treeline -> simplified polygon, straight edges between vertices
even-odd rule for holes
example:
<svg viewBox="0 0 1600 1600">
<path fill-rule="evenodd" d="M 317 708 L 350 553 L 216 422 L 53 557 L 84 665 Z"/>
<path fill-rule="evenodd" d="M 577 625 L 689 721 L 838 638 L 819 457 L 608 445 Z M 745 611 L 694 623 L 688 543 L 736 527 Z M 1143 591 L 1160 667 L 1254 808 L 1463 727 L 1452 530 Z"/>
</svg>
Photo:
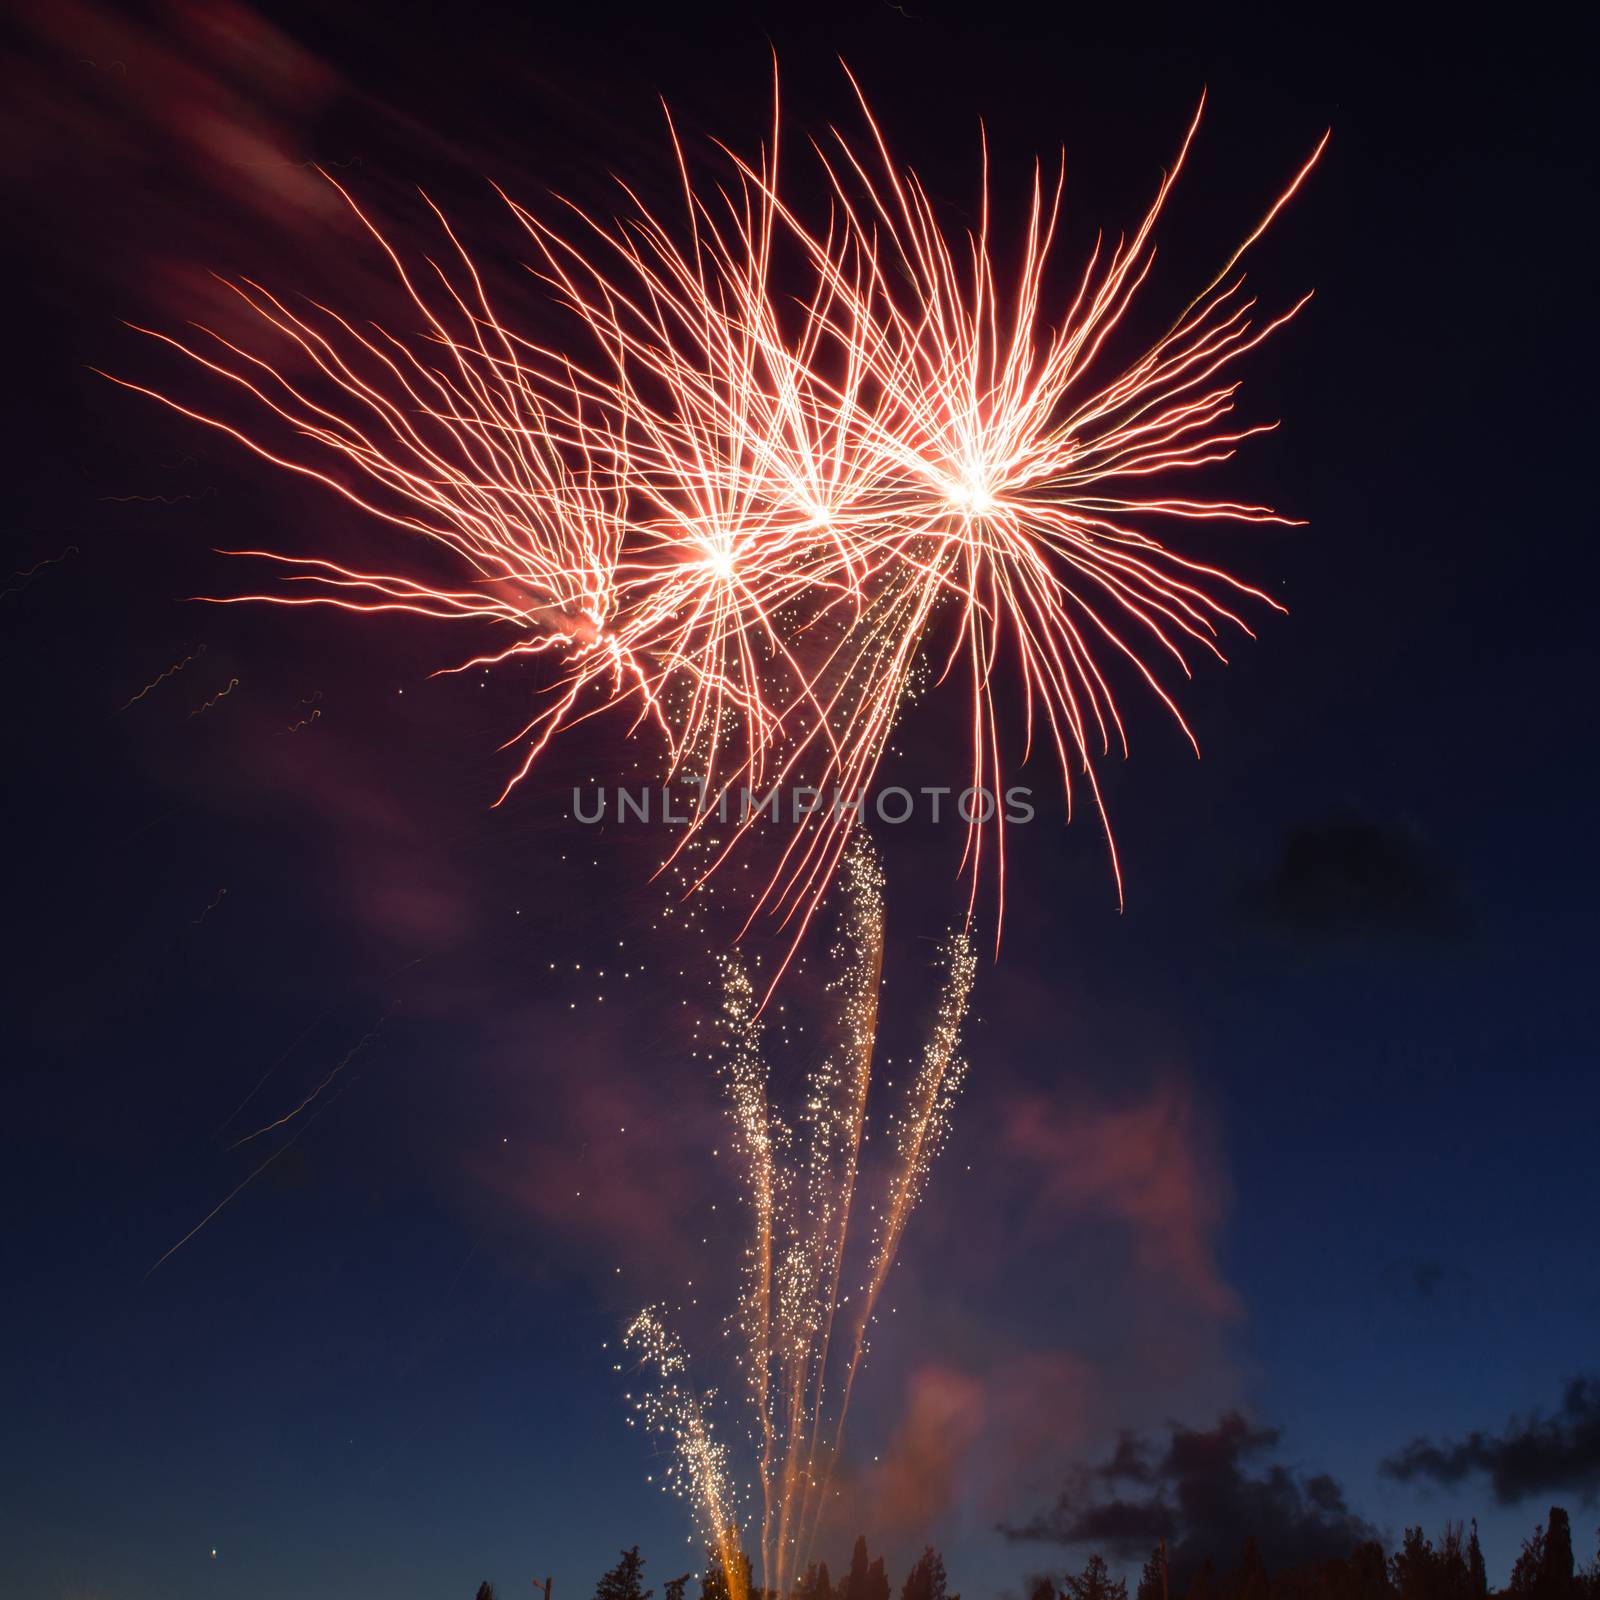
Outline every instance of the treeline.
<svg viewBox="0 0 1600 1600">
<path fill-rule="evenodd" d="M 848 1567 L 836 1584 L 826 1562 L 810 1564 L 789 1592 L 788 1600 L 893 1600 L 894 1592 L 882 1557 L 870 1558 L 865 1536 L 857 1537 Z M 735 1573 L 728 1574 L 718 1552 L 709 1548 L 704 1573 L 685 1573 L 663 1583 L 663 1600 L 686 1600 L 687 1587 L 698 1580 L 700 1600 L 780 1600 L 776 1592 L 756 1586 L 749 1557 L 739 1554 Z M 644 1562 L 636 1545 L 622 1552 L 618 1564 L 601 1577 L 594 1592 L 594 1600 L 652 1600 L 655 1591 L 642 1585 Z M 949 1594 L 943 1558 L 930 1546 L 913 1565 L 899 1590 L 899 1600 L 962 1600 L 959 1594 Z M 480 1584 L 475 1600 L 496 1600 L 493 1584 Z"/>
<path fill-rule="evenodd" d="M 1357 1544 L 1347 1555 L 1268 1571 L 1253 1538 L 1246 1539 L 1237 1564 L 1220 1568 L 1208 1558 L 1184 1572 L 1171 1564 L 1164 1541 L 1151 1552 L 1134 1589 L 1133 1600 L 1600 1600 L 1600 1552 L 1581 1566 L 1575 1555 L 1570 1520 L 1564 1508 L 1555 1507 L 1524 1543 L 1505 1589 L 1490 1589 L 1476 1524 L 1447 1523 L 1437 1545 L 1419 1527 L 1406 1529 L 1400 1550 L 1389 1553 L 1375 1540 Z M 698 1582 L 699 1600 L 894 1600 L 895 1592 L 881 1556 L 870 1557 L 865 1536 L 856 1539 L 847 1569 L 835 1581 L 826 1562 L 810 1564 L 785 1597 L 756 1586 L 748 1557 L 740 1555 L 731 1575 L 713 1548 L 702 1573 L 687 1572 L 664 1582 L 662 1600 L 686 1600 L 689 1585 Z M 1080 1572 L 1060 1578 L 1038 1574 L 1024 1584 L 1025 1600 L 1129 1600 L 1128 1580 L 1114 1576 L 1102 1554 L 1094 1553 Z M 644 1560 L 635 1545 L 599 1580 L 592 1600 L 651 1600 L 656 1591 L 643 1585 Z M 961 1600 L 949 1591 L 943 1558 L 930 1546 L 915 1562 L 898 1590 L 899 1600 Z M 492 1584 L 479 1586 L 476 1600 L 496 1600 Z"/>
<path fill-rule="evenodd" d="M 1136 1585 L 1134 1600 L 1492 1600 L 1600 1600 L 1600 1553 L 1581 1567 L 1576 1560 L 1569 1517 L 1562 1507 L 1551 1507 L 1548 1518 L 1524 1543 L 1505 1589 L 1491 1591 L 1476 1524 L 1447 1523 L 1437 1545 L 1418 1527 L 1406 1529 L 1401 1548 L 1389 1555 L 1377 1540 L 1360 1543 L 1347 1555 L 1268 1571 L 1253 1538 L 1246 1539 L 1237 1565 L 1221 1570 L 1208 1558 L 1184 1574 L 1172 1570 L 1164 1542 L 1151 1551 Z M 1113 1577 L 1103 1556 L 1093 1553 L 1080 1574 L 1066 1576 L 1059 1584 L 1050 1576 L 1038 1575 L 1025 1585 L 1026 1600 L 1128 1600 L 1127 1580 Z"/>
</svg>

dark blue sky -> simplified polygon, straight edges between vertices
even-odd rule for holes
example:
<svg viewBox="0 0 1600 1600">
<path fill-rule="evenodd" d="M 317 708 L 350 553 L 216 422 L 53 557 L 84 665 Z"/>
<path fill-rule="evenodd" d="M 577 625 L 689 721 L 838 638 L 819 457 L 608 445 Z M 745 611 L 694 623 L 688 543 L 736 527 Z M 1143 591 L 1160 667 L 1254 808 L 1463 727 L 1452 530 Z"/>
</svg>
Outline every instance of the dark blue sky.
<svg viewBox="0 0 1600 1600">
<path fill-rule="evenodd" d="M 570 1600 L 636 1540 L 657 1583 L 691 1565 L 684 1510 L 659 1494 L 604 1346 L 628 1311 L 718 1254 L 715 1097 L 689 1023 L 710 994 L 702 951 L 660 932 L 637 841 L 575 837 L 566 793 L 620 753 L 601 733 L 492 813 L 520 690 L 426 677 L 451 646 L 425 629 L 180 604 L 240 582 L 214 550 L 309 526 L 358 550 L 371 531 L 84 370 L 149 376 L 121 318 L 174 326 L 215 268 L 326 293 L 367 293 L 349 230 L 306 204 L 292 160 L 326 161 L 400 228 L 421 182 L 492 259 L 508 242 L 479 180 L 600 197 L 611 168 L 666 182 L 656 95 L 689 127 L 746 142 L 764 125 L 770 38 L 796 131 L 848 116 L 843 54 L 905 157 L 952 206 L 972 193 L 980 117 L 996 167 L 1067 146 L 1070 250 L 1142 205 L 1202 87 L 1211 105 L 1163 260 L 1173 294 L 1202 281 L 1330 123 L 1330 154 L 1251 269 L 1265 301 L 1318 296 L 1247 372 L 1248 415 L 1284 418 L 1232 480 L 1310 521 L 1214 549 L 1290 606 L 1188 691 L 1200 763 L 1149 704 L 1133 711 L 1134 759 L 1108 785 L 1129 892 L 1119 914 L 1099 835 L 1048 810 L 1016 839 L 1004 954 L 981 974 L 957 1136 L 912 1235 L 853 1430 L 863 1522 L 899 1572 L 926 1537 L 945 1547 L 955 1588 L 986 1597 L 1085 1549 L 1009 1540 L 1124 1429 L 1209 1428 L 1232 1406 L 1283 1434 L 1259 1460 L 1336 1478 L 1351 1511 L 1383 1532 L 1475 1513 L 1497 1581 L 1551 1501 L 1571 1506 L 1580 1553 L 1593 1550 L 1597 1462 L 1503 1504 L 1481 1474 L 1447 1490 L 1378 1473 L 1409 1440 L 1499 1433 L 1596 1367 L 1595 1152 L 1592 520 L 1592 165 L 1573 41 L 1529 16 L 1489 38 L 1345 15 L 1052 20 L 876 5 L 630 28 L 612 7 L 547 24 L 530 8 L 38 12 L 7 49 L 6 175 L 27 227 L 9 261 L 13 566 L 71 552 L 2 600 L 10 712 L 5 1282 L 0 1590 L 27 1596 L 465 1596 L 487 1575 L 508 1595 L 547 1571 Z M 918 995 L 924 948 L 953 913 L 953 836 L 914 828 L 889 838 L 892 994 Z M 369 1034 L 294 1148 L 153 1275 L 146 1270 L 252 1170 L 226 1138 L 284 1113 Z M 938 782 L 945 713 L 933 695 L 905 729 L 903 776 Z M 202 642 L 206 653 L 126 713 L 123 701 Z M 305 736 L 283 732 L 308 703 L 326 712 Z M 1024 1125 L 1060 1158 L 1028 1166 Z M 236 700 L 187 714 L 236 676 Z"/>
</svg>

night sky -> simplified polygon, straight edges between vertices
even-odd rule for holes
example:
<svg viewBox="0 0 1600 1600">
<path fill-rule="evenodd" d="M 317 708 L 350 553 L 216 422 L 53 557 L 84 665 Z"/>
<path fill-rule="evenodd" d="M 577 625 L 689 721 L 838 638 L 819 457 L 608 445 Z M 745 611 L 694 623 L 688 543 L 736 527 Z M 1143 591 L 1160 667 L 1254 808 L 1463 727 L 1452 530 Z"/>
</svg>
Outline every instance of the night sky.
<svg viewBox="0 0 1600 1600">
<path fill-rule="evenodd" d="M 850 1510 L 825 1541 L 835 1571 L 863 1529 L 897 1576 L 930 1540 L 968 1600 L 1018 1590 L 1026 1572 L 1082 1564 L 1083 1473 L 1132 1431 L 1160 1453 L 1176 1425 L 1253 1510 L 1184 1524 L 1194 1550 L 1255 1530 L 1289 1559 L 1355 1532 L 1476 1515 L 1495 1583 L 1552 1502 L 1571 1508 L 1580 1560 L 1593 1555 L 1600 1470 L 1600 1370 L 1594 975 L 1593 149 L 1581 43 L 1534 8 L 1475 25 L 1285 7 L 1260 17 L 883 4 L 732 14 L 452 5 L 112 7 L 24 5 L 4 47 L 10 549 L 3 613 L 8 708 L 5 1197 L 0 1593 L 22 1597 L 449 1597 L 541 1579 L 579 1600 L 623 1545 L 641 1544 L 656 1585 L 696 1562 L 612 1363 L 622 1321 L 732 1255 L 718 1094 L 695 1027 L 712 1003 L 712 939 L 667 914 L 648 838 L 568 821 L 571 787 L 637 759 L 619 724 L 574 734 L 497 810 L 531 680 L 429 677 L 462 643 L 432 624 L 192 602 L 259 583 L 221 548 L 381 549 L 384 535 L 333 501 L 88 369 L 159 386 L 193 381 L 124 322 L 167 328 L 219 314 L 215 270 L 396 319 L 382 265 L 306 163 L 322 162 L 402 239 L 424 238 L 423 187 L 512 294 L 523 255 L 492 188 L 610 208 L 617 172 L 669 210 L 675 181 L 659 101 L 688 136 L 751 148 L 765 130 L 776 47 L 796 193 L 814 180 L 803 141 L 854 116 L 842 56 L 954 227 L 971 214 L 983 124 L 997 194 L 1020 204 L 1034 154 L 1068 153 L 1064 263 L 1139 216 L 1203 89 L 1209 109 L 1165 228 L 1145 334 L 1212 273 L 1331 124 L 1329 153 L 1251 262 L 1264 305 L 1312 304 L 1243 367 L 1245 418 L 1282 421 L 1219 480 L 1309 524 L 1208 535 L 1199 547 L 1287 605 L 1186 688 L 1199 762 L 1155 701 L 1126 693 L 1134 755 L 1106 769 L 1127 898 L 1120 912 L 1100 830 L 1051 800 L 1013 838 L 1003 950 L 980 970 L 956 1135 L 910 1232 L 851 1426 Z M 958 830 L 880 829 L 889 881 L 888 1050 L 914 1044 L 931 1003 L 930 943 L 961 913 Z M 929 693 L 895 738 L 894 782 L 941 782 L 960 705 Z M 343 1061 L 334 1087 L 277 1135 L 228 1147 L 298 1105 Z M 278 1147 L 283 1155 L 154 1272 L 149 1269 Z M 1547 1448 L 1531 1466 L 1515 1445 L 1537 1414 Z"/>
</svg>

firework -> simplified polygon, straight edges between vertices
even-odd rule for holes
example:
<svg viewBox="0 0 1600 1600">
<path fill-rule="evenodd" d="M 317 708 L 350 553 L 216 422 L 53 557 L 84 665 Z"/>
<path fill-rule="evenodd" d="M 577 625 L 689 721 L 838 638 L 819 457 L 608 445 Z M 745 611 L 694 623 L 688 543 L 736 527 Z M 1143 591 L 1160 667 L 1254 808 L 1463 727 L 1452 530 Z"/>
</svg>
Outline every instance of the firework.
<svg viewBox="0 0 1600 1600">
<path fill-rule="evenodd" d="M 654 1379 L 642 1394 L 625 1396 L 645 1430 L 671 1441 L 664 1486 L 695 1507 L 727 1573 L 738 1572 L 738 1496 L 732 1479 L 728 1446 L 717 1437 L 711 1415 L 716 1399 L 716 1390 L 698 1391 L 691 1382 L 689 1357 L 681 1341 L 664 1322 L 661 1308 L 651 1307 L 641 1311 L 623 1333 L 623 1347 L 635 1355 L 641 1372 Z M 743 1594 L 734 1594 L 731 1600 L 748 1600 Z"/>
<path fill-rule="evenodd" d="M 838 974 L 832 985 L 836 1023 L 832 1046 L 808 1072 L 792 1108 L 773 1103 L 756 988 L 739 960 L 724 961 L 723 1074 L 734 1131 L 733 1152 L 751 1224 L 731 1330 L 736 1336 L 750 1460 L 748 1489 L 737 1489 L 731 1454 L 711 1427 L 714 1391 L 700 1393 L 690 1383 L 688 1355 L 655 1308 L 641 1315 L 624 1340 L 655 1378 L 654 1388 L 631 1399 L 644 1424 L 667 1442 L 672 1463 L 666 1483 L 688 1501 L 730 1575 L 746 1542 L 756 1550 L 763 1589 L 784 1593 L 814 1541 L 842 1447 L 851 1392 L 869 1345 L 874 1318 L 909 1221 L 950 1128 L 950 1112 L 964 1073 L 959 1036 L 976 965 L 966 935 L 954 934 L 941 953 L 943 984 L 938 1014 L 916 1071 L 889 1112 L 889 1158 L 883 1198 L 870 1205 L 864 1198 L 863 1144 L 867 1134 L 884 944 L 883 877 L 871 848 L 858 840 L 843 863 L 844 916 L 832 954 Z M 733 1513 L 746 1506 L 747 1533 L 741 1541 Z"/>
<path fill-rule="evenodd" d="M 1034 169 L 1015 269 L 998 265 L 986 153 L 977 228 L 963 237 L 947 230 L 915 174 L 897 163 L 863 98 L 864 142 L 838 134 L 821 159 L 826 217 L 811 225 L 779 190 L 777 94 L 770 140 L 753 162 L 726 153 L 732 180 L 697 186 L 676 135 L 684 214 L 674 228 L 627 188 L 628 215 L 610 226 L 570 209 L 564 230 L 507 200 L 535 248 L 534 273 L 548 292 L 549 335 L 504 317 L 442 214 L 448 253 L 417 275 L 359 209 L 423 326 L 406 340 L 312 304 L 299 311 L 248 279 L 232 286 L 261 328 L 259 349 L 204 332 L 190 344 L 156 334 L 223 382 L 254 418 L 248 427 L 154 395 L 443 554 L 447 570 L 367 571 L 319 554 L 244 553 L 272 562 L 288 585 L 237 599 L 431 616 L 480 626 L 486 643 L 442 672 L 541 660 L 551 667 L 536 712 L 506 743 L 519 749 L 502 801 L 559 730 L 611 709 L 660 740 L 665 776 L 691 776 L 708 796 L 785 784 L 832 796 L 764 860 L 748 915 L 773 914 L 799 939 L 842 859 L 916 668 L 931 649 L 941 677 L 965 677 L 969 786 L 961 798 L 971 896 L 990 857 L 1003 913 L 1004 827 L 998 796 L 1011 766 L 1043 742 L 1061 774 L 1069 812 L 1080 781 L 1105 819 L 1095 762 L 1129 742 L 1111 681 L 1119 670 L 1146 685 L 1189 732 L 1161 669 L 1187 676 L 1194 650 L 1222 657 L 1224 629 L 1250 630 L 1238 607 L 1269 597 L 1161 540 L 1198 522 L 1283 523 L 1268 507 L 1180 494 L 1172 480 L 1225 459 L 1263 426 L 1235 425 L 1233 364 L 1303 305 L 1261 322 L 1235 268 L 1315 162 L 1321 144 L 1237 252 L 1161 338 L 1114 363 L 1153 260 L 1155 227 L 1195 135 L 1198 112 L 1142 220 L 1116 247 L 1097 246 L 1077 276 L 1058 279 L 1052 260 L 1063 189 Z M 752 845 L 758 806 L 711 851 L 701 877 Z M 1021 753 L 1005 749 L 995 707 L 1000 698 L 1021 699 Z M 675 850 L 715 811 L 694 815 Z"/>
</svg>

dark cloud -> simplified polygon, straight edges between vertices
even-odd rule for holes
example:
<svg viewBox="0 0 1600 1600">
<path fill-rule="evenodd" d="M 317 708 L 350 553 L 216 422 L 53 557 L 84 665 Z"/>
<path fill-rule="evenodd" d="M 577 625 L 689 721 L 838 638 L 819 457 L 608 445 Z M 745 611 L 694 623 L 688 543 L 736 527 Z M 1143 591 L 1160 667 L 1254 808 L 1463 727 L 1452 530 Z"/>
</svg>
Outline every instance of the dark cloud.
<svg viewBox="0 0 1600 1600">
<path fill-rule="evenodd" d="M 1384 936 L 1446 941 L 1470 932 L 1470 918 L 1458 884 L 1413 833 L 1348 813 L 1293 829 L 1286 836 L 1268 879 L 1254 886 L 1247 897 L 1251 914 L 1277 931 L 1313 940 Z"/>
<path fill-rule="evenodd" d="M 1175 1574 L 1181 1582 L 1206 1558 L 1225 1566 L 1237 1560 L 1246 1538 L 1253 1535 L 1269 1568 L 1295 1565 L 1347 1554 L 1356 1543 L 1376 1536 L 1374 1529 L 1349 1509 L 1340 1485 L 1326 1473 L 1303 1478 L 1280 1464 L 1257 1462 L 1280 1443 L 1279 1429 L 1255 1426 L 1237 1412 L 1228 1412 L 1209 1431 L 1173 1425 L 1163 1453 L 1136 1435 L 1124 1435 L 1108 1461 L 1079 1471 L 1054 1504 L 1022 1525 L 1001 1525 L 1012 1540 L 1094 1546 L 1128 1560 L 1143 1556 L 1157 1539 L 1167 1539 Z"/>
<path fill-rule="evenodd" d="M 1587 1505 L 1600 1493 L 1600 1378 L 1579 1376 L 1567 1382 L 1560 1409 L 1549 1418 L 1537 1412 L 1522 1420 L 1512 1417 L 1498 1436 L 1475 1431 L 1461 1441 L 1438 1443 L 1419 1438 L 1380 1464 L 1380 1474 L 1404 1482 L 1427 1480 L 1449 1488 L 1476 1474 L 1488 1477 L 1497 1502 L 1508 1506 L 1551 1491 L 1578 1491 Z"/>
</svg>

